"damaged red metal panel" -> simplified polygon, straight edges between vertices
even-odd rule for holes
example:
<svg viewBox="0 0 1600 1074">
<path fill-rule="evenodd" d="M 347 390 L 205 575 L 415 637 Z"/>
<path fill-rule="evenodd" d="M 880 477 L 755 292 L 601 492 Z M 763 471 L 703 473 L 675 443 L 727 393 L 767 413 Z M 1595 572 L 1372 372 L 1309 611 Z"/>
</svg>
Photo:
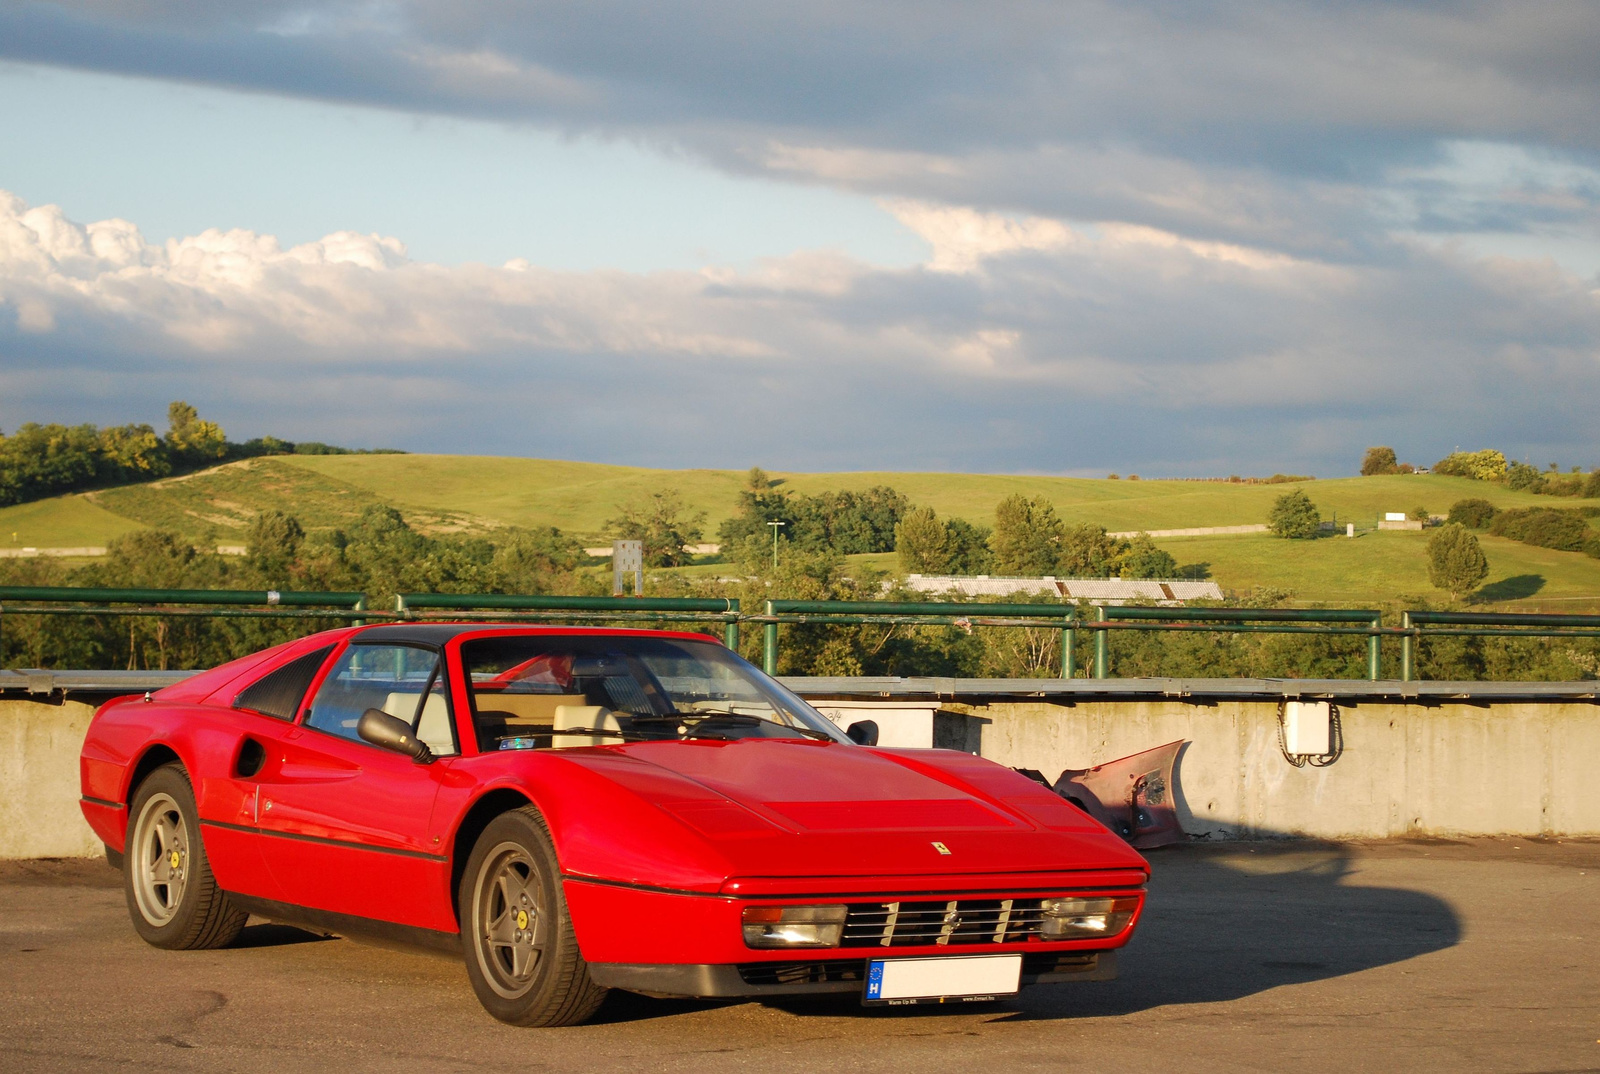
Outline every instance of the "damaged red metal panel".
<svg viewBox="0 0 1600 1074">
<path fill-rule="evenodd" d="M 1083 770 L 1064 770 L 1051 789 L 1076 804 L 1138 849 L 1147 849 L 1180 842 L 1185 838 L 1174 807 L 1174 766 L 1184 740 L 1180 740 Z"/>
</svg>

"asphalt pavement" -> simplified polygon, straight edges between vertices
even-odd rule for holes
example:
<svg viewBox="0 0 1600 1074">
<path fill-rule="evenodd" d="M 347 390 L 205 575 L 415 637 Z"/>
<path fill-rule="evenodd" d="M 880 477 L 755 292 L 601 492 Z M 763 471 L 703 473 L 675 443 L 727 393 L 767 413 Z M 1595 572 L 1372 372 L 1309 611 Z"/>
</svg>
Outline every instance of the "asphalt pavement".
<svg viewBox="0 0 1600 1074">
<path fill-rule="evenodd" d="M 1288 842 L 1191 845 L 1151 853 L 1154 875 L 1145 923 L 1122 958 L 1119 981 L 1038 987 L 999 1003 L 953 1009 L 863 1009 L 848 998 L 777 1003 L 674 1002 L 614 993 L 593 1024 L 555 1031 L 501 1026 L 479 1009 L 459 963 L 255 923 L 231 950 L 185 953 L 160 952 L 138 941 L 127 921 L 119 875 L 97 861 L 0 862 L 0 1069 L 24 1071 L 478 1071 L 870 1071 L 979 1074 L 990 1071 L 1600 1071 L 1600 842 L 1475 839 L 1328 845 Z"/>
</svg>

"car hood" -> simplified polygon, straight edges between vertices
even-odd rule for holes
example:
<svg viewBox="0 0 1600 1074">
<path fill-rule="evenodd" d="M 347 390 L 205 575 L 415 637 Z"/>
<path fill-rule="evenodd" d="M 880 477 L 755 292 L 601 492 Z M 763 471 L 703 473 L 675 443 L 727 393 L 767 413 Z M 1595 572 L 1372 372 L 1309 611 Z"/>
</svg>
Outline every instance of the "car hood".
<svg viewBox="0 0 1600 1074">
<path fill-rule="evenodd" d="M 1097 822 L 1044 787 L 1003 766 L 965 754 L 938 750 L 890 750 L 811 741 L 747 739 L 734 741 L 657 742 L 568 752 L 566 757 L 639 794 L 714 845 L 732 877 L 877 876 L 1041 873 L 1090 870 L 1148 870 L 1143 858 Z"/>
</svg>

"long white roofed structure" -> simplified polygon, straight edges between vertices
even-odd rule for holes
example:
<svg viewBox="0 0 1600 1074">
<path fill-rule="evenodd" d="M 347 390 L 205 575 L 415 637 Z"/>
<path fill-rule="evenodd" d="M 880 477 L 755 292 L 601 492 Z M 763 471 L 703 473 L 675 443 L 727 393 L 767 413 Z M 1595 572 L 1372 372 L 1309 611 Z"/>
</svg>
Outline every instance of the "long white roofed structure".
<svg viewBox="0 0 1600 1074">
<path fill-rule="evenodd" d="M 918 592 L 937 594 L 954 593 L 969 597 L 988 596 L 1004 596 L 1016 593 L 1052 593 L 1066 599 L 1115 605 L 1144 600 L 1170 605 L 1195 600 L 1222 600 L 1224 595 L 1215 581 L 1142 579 L 1060 578 L 1049 576 L 1038 578 L 982 576 L 935 576 L 912 574 L 907 579 L 907 587 Z"/>
</svg>

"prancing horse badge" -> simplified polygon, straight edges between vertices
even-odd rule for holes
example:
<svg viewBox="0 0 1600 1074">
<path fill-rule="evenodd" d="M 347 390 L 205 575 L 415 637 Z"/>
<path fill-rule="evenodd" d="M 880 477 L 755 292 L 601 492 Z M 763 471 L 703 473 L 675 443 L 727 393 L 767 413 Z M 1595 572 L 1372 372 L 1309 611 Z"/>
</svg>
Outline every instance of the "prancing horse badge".
<svg viewBox="0 0 1600 1074">
<path fill-rule="evenodd" d="M 952 852 L 943 842 L 935 841 L 930 844 L 941 855 L 951 856 Z"/>
</svg>

